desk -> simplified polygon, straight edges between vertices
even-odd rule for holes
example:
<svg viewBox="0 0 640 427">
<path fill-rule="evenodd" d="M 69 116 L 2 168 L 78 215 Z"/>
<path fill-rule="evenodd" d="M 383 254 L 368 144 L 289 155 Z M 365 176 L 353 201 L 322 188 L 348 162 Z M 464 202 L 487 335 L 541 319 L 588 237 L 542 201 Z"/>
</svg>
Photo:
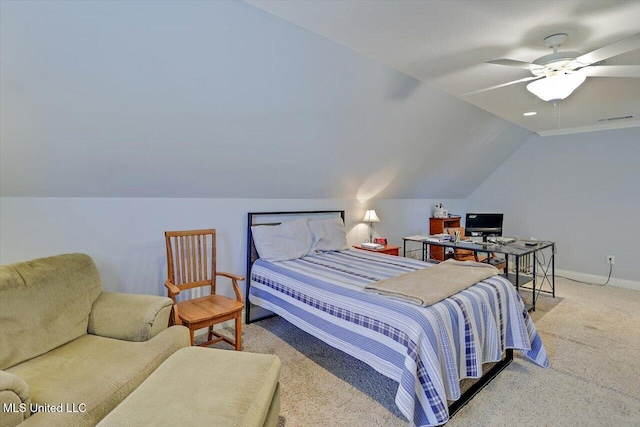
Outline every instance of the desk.
<svg viewBox="0 0 640 427">
<path fill-rule="evenodd" d="M 428 246 L 433 246 L 445 248 L 462 249 L 473 251 L 477 253 L 488 253 L 487 262 L 490 262 L 490 253 L 497 253 L 505 255 L 505 272 L 503 276 L 510 280 L 515 286 L 518 291 L 520 288 L 532 290 L 532 299 L 531 304 L 526 304 L 529 311 L 535 311 L 536 301 L 540 293 L 548 293 L 555 297 L 555 242 L 547 241 L 531 241 L 517 240 L 508 244 L 478 243 L 464 242 L 454 243 L 453 241 L 435 242 L 411 238 L 403 238 L 405 254 L 407 241 L 413 241 L 422 243 L 422 260 L 424 261 L 428 252 Z M 532 274 L 521 274 L 521 258 L 532 255 Z M 509 273 L 509 256 L 514 257 L 515 265 L 515 273 Z M 550 252 L 548 262 L 538 262 L 541 255 L 546 261 L 545 250 Z M 549 285 L 549 289 L 543 289 L 545 285 Z M 532 283 L 530 287 L 524 285 Z M 541 271 L 537 270 L 539 266 Z"/>
</svg>

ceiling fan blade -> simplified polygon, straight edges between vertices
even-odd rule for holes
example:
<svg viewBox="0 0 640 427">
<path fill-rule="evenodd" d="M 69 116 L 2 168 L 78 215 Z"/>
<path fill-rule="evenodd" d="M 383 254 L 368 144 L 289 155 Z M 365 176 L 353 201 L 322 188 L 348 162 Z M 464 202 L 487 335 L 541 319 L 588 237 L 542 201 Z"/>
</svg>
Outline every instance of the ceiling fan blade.
<svg viewBox="0 0 640 427">
<path fill-rule="evenodd" d="M 576 61 L 586 65 L 590 65 L 609 58 L 640 48 L 640 33 L 639 33 L 613 43 L 578 57 Z"/>
<path fill-rule="evenodd" d="M 487 61 L 487 63 L 502 65 L 520 68 L 530 70 L 544 68 L 539 65 L 534 64 L 516 60 L 506 59 L 497 59 L 493 60 Z"/>
<path fill-rule="evenodd" d="M 496 89 L 508 86 L 515 84 L 526 82 L 542 78 L 543 76 L 533 76 L 497 85 L 469 92 L 459 95 L 464 96 L 476 94 Z"/>
<path fill-rule="evenodd" d="M 640 78 L 640 65 L 615 65 L 609 66 L 603 65 L 601 66 L 590 66 L 581 68 L 580 70 L 584 71 L 588 77 L 623 77 Z"/>
</svg>

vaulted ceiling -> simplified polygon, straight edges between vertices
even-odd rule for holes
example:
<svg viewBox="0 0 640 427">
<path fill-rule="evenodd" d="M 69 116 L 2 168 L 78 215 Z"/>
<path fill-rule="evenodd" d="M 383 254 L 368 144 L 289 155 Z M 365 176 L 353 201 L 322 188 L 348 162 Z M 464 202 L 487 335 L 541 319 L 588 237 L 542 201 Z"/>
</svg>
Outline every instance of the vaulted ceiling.
<svg viewBox="0 0 640 427">
<path fill-rule="evenodd" d="M 544 37 L 557 33 L 567 33 L 568 39 L 560 49 L 584 54 L 640 32 L 640 2 L 636 0 L 624 1 L 597 0 L 505 1 L 470 0 L 384 1 L 282 1 L 258 0 L 249 3 L 354 50 L 525 128 L 543 135 L 640 125 L 640 78 L 591 77 L 569 97 L 555 105 L 541 100 L 526 90 L 526 82 L 476 94 L 464 95 L 473 91 L 533 76 L 529 70 L 485 63 L 490 60 L 505 58 L 528 62 L 553 52 L 543 42 Z M 606 65 L 640 65 L 640 48 L 605 60 Z M 533 111 L 538 115 L 525 117 L 523 113 Z"/>
<path fill-rule="evenodd" d="M 531 136 L 531 132 L 364 54 L 243 2 L 164 1 L 152 2 L 0 2 L 0 196 L 91 197 L 300 198 L 465 198 Z"/>
</svg>

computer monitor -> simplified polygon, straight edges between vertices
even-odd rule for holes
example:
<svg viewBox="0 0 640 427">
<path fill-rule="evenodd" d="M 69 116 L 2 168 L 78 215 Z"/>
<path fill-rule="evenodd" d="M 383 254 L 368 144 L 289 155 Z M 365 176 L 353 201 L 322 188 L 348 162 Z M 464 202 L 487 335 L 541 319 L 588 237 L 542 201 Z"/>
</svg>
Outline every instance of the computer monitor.
<svg viewBox="0 0 640 427">
<path fill-rule="evenodd" d="M 503 213 L 467 213 L 465 221 L 465 236 L 482 236 L 484 241 L 486 242 L 488 236 L 502 236 L 503 218 Z"/>
</svg>

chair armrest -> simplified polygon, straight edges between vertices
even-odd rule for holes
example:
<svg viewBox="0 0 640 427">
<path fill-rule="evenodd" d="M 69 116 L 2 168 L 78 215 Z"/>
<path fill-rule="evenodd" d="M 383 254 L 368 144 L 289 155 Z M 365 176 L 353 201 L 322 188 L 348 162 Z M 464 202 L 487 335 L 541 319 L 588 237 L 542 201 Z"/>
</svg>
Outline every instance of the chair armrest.
<svg viewBox="0 0 640 427">
<path fill-rule="evenodd" d="M 242 294 L 237 283 L 238 281 L 242 281 L 246 279 L 244 278 L 246 277 L 223 272 L 218 271 L 217 273 L 216 271 L 216 276 L 220 276 L 230 278 L 232 281 L 232 283 L 236 297 L 237 301 L 242 302 L 243 304 L 243 299 Z"/>
<path fill-rule="evenodd" d="M 165 286 L 171 294 L 175 297 L 175 295 L 177 295 L 181 292 L 180 288 L 179 288 L 173 284 L 170 280 L 166 280 L 164 283 Z"/>
<path fill-rule="evenodd" d="M 28 385 L 19 377 L 11 373 L 0 370 L 0 412 L 2 419 L 1 426 L 15 426 L 26 420 L 30 414 L 30 408 L 31 399 Z M 6 411 L 9 407 L 12 410 Z"/>
<path fill-rule="evenodd" d="M 168 327 L 168 322 L 173 302 L 170 298 L 157 296 L 119 293 L 103 292 L 93 305 L 89 318 L 88 333 L 111 338 L 132 341 L 147 341 Z"/>
<path fill-rule="evenodd" d="M 222 272 L 218 272 L 220 271 L 216 272 L 216 275 L 226 277 L 233 279 L 234 279 L 237 281 L 241 281 L 245 280 L 245 277 L 243 276 L 235 275 L 230 273 Z"/>
</svg>

